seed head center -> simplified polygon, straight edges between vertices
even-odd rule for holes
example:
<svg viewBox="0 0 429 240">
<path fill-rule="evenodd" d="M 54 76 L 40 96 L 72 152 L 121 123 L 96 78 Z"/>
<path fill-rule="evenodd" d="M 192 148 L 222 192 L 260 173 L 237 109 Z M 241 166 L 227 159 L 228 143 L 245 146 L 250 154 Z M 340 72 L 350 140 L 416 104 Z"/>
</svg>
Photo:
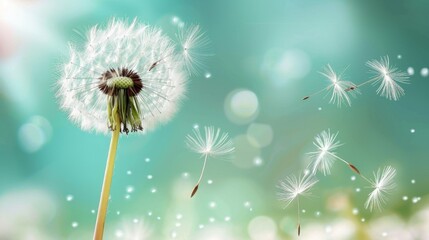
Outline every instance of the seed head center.
<svg viewBox="0 0 429 240">
<path fill-rule="evenodd" d="M 119 77 L 114 77 L 107 80 L 107 86 L 109 87 L 113 87 L 123 89 L 127 89 L 134 86 L 133 80 L 131 78 L 123 76 L 117 76 Z"/>
</svg>

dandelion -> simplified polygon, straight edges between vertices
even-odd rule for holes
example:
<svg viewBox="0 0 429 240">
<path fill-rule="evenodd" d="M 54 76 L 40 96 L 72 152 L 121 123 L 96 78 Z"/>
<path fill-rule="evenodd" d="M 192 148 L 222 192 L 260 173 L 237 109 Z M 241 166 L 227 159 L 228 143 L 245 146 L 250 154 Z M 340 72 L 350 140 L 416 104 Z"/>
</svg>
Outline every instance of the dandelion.
<svg viewBox="0 0 429 240">
<path fill-rule="evenodd" d="M 373 189 L 373 191 L 368 195 L 368 199 L 365 203 L 365 208 L 372 210 L 377 209 L 381 210 L 381 206 L 386 203 L 387 199 L 386 195 L 390 194 L 395 187 L 395 183 L 393 181 L 396 174 L 396 169 L 390 166 L 386 166 L 383 170 L 380 169 L 376 172 L 374 172 L 374 180 L 368 180 L 368 181 Z"/>
<path fill-rule="evenodd" d="M 321 171 L 325 175 L 330 175 L 330 170 L 335 160 L 339 160 L 347 165 L 351 170 L 360 175 L 360 172 L 355 166 L 337 155 L 335 151 L 338 147 L 342 145 L 339 140 L 338 142 L 336 139 L 338 132 L 332 135 L 329 128 L 327 131 L 323 131 L 315 137 L 315 141 L 312 143 L 316 146 L 317 150 L 313 152 L 308 153 L 310 157 L 311 161 L 310 165 L 312 166 L 312 175 L 316 174 L 317 170 Z"/>
<path fill-rule="evenodd" d="M 371 72 L 376 75 L 369 80 L 354 87 L 347 89 L 347 91 L 354 90 L 358 87 L 360 87 L 368 83 L 376 84 L 380 84 L 376 92 L 387 99 L 396 101 L 405 94 L 404 89 L 398 84 L 405 84 L 409 83 L 409 79 L 407 73 L 401 71 L 394 67 L 390 65 L 389 59 L 388 55 L 384 57 L 380 58 L 380 60 L 372 60 L 367 62 L 366 65 L 371 68 Z"/>
<path fill-rule="evenodd" d="M 325 88 L 319 91 L 307 96 L 302 99 L 306 100 L 313 96 L 325 91 L 329 93 L 330 91 L 331 93 L 331 97 L 329 103 L 337 104 L 338 108 L 339 107 L 345 102 L 347 105 L 351 106 L 350 92 L 347 92 L 346 89 L 352 88 L 355 86 L 352 82 L 343 80 L 342 78 L 342 74 L 338 74 L 334 72 L 334 71 L 330 65 L 327 65 L 325 69 L 321 74 L 327 78 L 329 80 L 330 84 Z"/>
<path fill-rule="evenodd" d="M 190 196 L 193 197 L 197 191 L 205 170 L 206 164 L 208 157 L 214 157 L 212 158 L 220 157 L 224 157 L 234 152 L 235 148 L 232 142 L 229 138 L 228 133 L 221 133 L 221 129 L 218 128 L 215 132 L 215 127 L 212 126 L 208 127 L 204 127 L 204 137 L 198 128 L 193 128 L 193 135 L 187 135 L 186 140 L 186 145 L 193 151 L 202 155 L 200 156 L 204 158 L 204 163 L 201 171 L 200 176 Z"/>
<path fill-rule="evenodd" d="M 70 119 L 79 125 L 83 130 L 104 133 L 111 131 L 112 135 L 98 212 L 94 239 L 102 239 L 104 225 L 117 146 L 120 133 L 138 132 L 142 133 L 155 128 L 157 124 L 167 122 L 178 109 L 178 104 L 183 97 L 185 88 L 185 84 L 189 76 L 187 64 L 183 60 L 181 45 L 174 42 L 158 28 L 152 27 L 138 23 L 136 19 L 130 23 L 114 19 L 104 28 L 95 26 L 90 29 L 86 36 L 86 43 L 81 48 L 70 43 L 70 60 L 63 66 L 61 79 L 57 82 L 59 87 L 57 94 L 62 108 L 69 113 Z M 200 44 L 199 32 L 192 32 L 194 35 L 184 34 L 183 39 L 197 39 L 189 42 L 187 58 L 197 57 L 191 49 Z M 187 61 L 192 64 L 197 60 Z"/>
<path fill-rule="evenodd" d="M 305 174 L 298 177 L 292 175 L 287 177 L 283 180 L 279 182 L 278 188 L 281 190 L 278 192 L 278 196 L 279 200 L 284 202 L 285 208 L 291 204 L 295 199 L 297 200 L 298 216 L 297 214 L 298 220 L 298 237 L 300 234 L 300 207 L 299 196 L 310 196 L 310 189 L 319 181 L 313 177 L 315 176 L 310 174 Z"/>
</svg>

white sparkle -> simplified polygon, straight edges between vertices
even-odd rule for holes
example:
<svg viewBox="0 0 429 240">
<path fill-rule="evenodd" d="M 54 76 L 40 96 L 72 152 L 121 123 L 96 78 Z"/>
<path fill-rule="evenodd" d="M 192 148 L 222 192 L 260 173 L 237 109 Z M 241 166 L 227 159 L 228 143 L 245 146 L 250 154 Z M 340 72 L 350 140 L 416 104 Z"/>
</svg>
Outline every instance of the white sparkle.
<svg viewBox="0 0 429 240">
<path fill-rule="evenodd" d="M 66 196 L 66 201 L 70 202 L 71 201 L 74 199 L 74 196 L 70 194 Z"/>
<path fill-rule="evenodd" d="M 127 193 L 131 193 L 134 192 L 134 187 L 132 186 L 127 186 L 126 191 Z"/>
</svg>

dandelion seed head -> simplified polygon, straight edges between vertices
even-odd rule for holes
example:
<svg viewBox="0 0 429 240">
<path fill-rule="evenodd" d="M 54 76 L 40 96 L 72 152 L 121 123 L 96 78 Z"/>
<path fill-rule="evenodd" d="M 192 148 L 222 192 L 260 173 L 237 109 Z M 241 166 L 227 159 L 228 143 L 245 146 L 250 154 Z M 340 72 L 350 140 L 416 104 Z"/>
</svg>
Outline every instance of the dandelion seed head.
<svg viewBox="0 0 429 240">
<path fill-rule="evenodd" d="M 316 151 L 308 153 L 311 160 L 311 166 L 313 175 L 319 170 L 325 175 L 330 175 L 330 170 L 336 157 L 336 153 L 334 152 L 338 147 L 342 145 L 339 141 L 335 140 L 338 134 L 338 132 L 332 135 L 329 128 L 327 131 L 324 131 L 317 135 L 313 144 L 317 149 Z"/>
<path fill-rule="evenodd" d="M 381 206 L 387 202 L 387 197 L 395 187 L 397 185 L 393 181 L 396 174 L 396 169 L 390 166 L 386 166 L 383 170 L 379 169 L 377 172 L 374 172 L 374 178 L 371 182 L 371 187 L 373 188 L 372 192 L 368 195 L 368 199 L 365 203 L 365 208 L 370 209 L 371 212 L 375 209 L 381 210 Z"/>
<path fill-rule="evenodd" d="M 199 74 L 203 70 L 205 66 L 205 62 L 211 54 L 205 53 L 209 44 L 209 41 L 206 35 L 201 29 L 198 25 L 192 25 L 187 28 L 179 28 L 178 38 L 182 48 L 181 53 L 181 58 L 183 61 L 187 70 L 191 74 Z"/>
<path fill-rule="evenodd" d="M 357 89 L 353 91 L 346 91 L 346 89 L 349 89 L 356 86 L 352 82 L 341 79 L 341 75 L 339 75 L 334 71 L 330 65 L 327 65 L 324 70 L 324 71 L 320 73 L 327 78 L 331 83 L 326 89 L 331 92 L 331 97 L 329 102 L 335 104 L 339 107 L 343 105 L 344 103 L 350 106 L 351 106 L 351 101 L 350 96 L 353 96 L 356 92 L 357 94 Z"/>
<path fill-rule="evenodd" d="M 158 124 L 167 122 L 177 110 L 178 106 L 184 95 L 186 82 L 189 77 L 188 69 L 198 62 L 188 60 L 193 59 L 189 53 L 187 58 L 182 57 L 183 53 L 177 50 L 182 43 L 176 43 L 158 28 L 139 23 L 136 19 L 131 22 L 113 19 L 104 27 L 94 26 L 87 32 L 83 46 L 78 44 L 69 44 L 69 59 L 62 67 L 62 74 L 58 82 L 57 96 L 63 109 L 69 113 L 70 119 L 78 124 L 83 130 L 107 133 L 109 129 L 119 125 L 121 130 L 128 133 L 128 127 L 131 127 L 131 131 L 148 130 L 154 129 Z M 191 40 L 189 34 L 184 34 L 181 40 L 188 42 L 188 49 L 194 49 L 193 55 L 200 54 L 193 44 L 197 44 L 199 27 L 194 25 L 192 37 L 197 39 Z M 112 118 L 112 111 L 117 111 L 119 116 L 119 123 Z"/>
<path fill-rule="evenodd" d="M 229 138 L 228 133 L 222 133 L 220 128 L 216 129 L 212 126 L 206 127 L 205 125 L 204 130 L 204 135 L 201 133 L 200 128 L 193 128 L 193 134 L 187 135 L 186 140 L 186 144 L 193 152 L 199 153 L 203 156 L 220 157 L 225 157 L 234 152 L 235 148 L 232 141 Z"/>
<path fill-rule="evenodd" d="M 294 200 L 299 196 L 306 196 L 310 195 L 310 190 L 318 181 L 313 175 L 307 174 L 309 175 L 302 175 L 298 177 L 294 175 L 288 176 L 284 180 L 280 181 L 277 187 L 281 190 L 277 194 L 280 201 L 284 202 L 286 208 L 293 200 Z"/>
<path fill-rule="evenodd" d="M 367 62 L 367 66 L 371 68 L 371 71 L 374 75 L 374 84 L 380 84 L 376 92 L 382 96 L 388 98 L 386 99 L 397 101 L 400 97 L 404 95 L 405 93 L 404 89 L 399 85 L 409 83 L 409 79 L 408 74 L 397 69 L 397 68 L 390 65 L 388 56 L 384 56 L 379 60 L 372 60 Z"/>
</svg>

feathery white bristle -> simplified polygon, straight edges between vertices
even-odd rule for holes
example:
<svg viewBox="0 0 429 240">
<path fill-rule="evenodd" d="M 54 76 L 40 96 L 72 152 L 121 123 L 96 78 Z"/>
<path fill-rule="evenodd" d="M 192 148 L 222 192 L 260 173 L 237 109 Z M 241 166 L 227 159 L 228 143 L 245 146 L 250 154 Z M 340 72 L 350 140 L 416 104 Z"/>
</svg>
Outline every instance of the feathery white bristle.
<svg viewBox="0 0 429 240">
<path fill-rule="evenodd" d="M 205 62 L 210 55 L 205 52 L 209 44 L 209 40 L 206 35 L 201 29 L 198 25 L 190 25 L 192 26 L 180 28 L 177 36 L 181 45 L 181 57 L 187 69 L 188 73 L 193 74 L 199 74 L 203 70 L 205 66 Z"/>
<path fill-rule="evenodd" d="M 396 174 L 396 169 L 390 166 L 386 166 L 383 170 L 380 169 L 376 172 L 374 172 L 374 178 L 371 182 L 371 187 L 374 190 L 368 195 L 368 199 L 365 203 L 365 208 L 370 209 L 371 212 L 375 209 L 381 210 L 383 204 L 385 204 L 387 200 L 387 195 L 394 189 L 396 185 L 393 181 Z"/>
<path fill-rule="evenodd" d="M 387 98 L 387 99 L 396 101 L 405 94 L 404 89 L 398 83 L 405 84 L 409 83 L 409 78 L 407 74 L 390 65 L 388 56 L 384 56 L 379 60 L 372 60 L 367 62 L 367 66 L 373 70 L 371 72 L 375 74 L 374 79 L 374 84 L 380 84 L 377 90 L 377 94 L 381 94 L 379 95 Z"/>
<path fill-rule="evenodd" d="M 329 129 L 326 131 L 324 131 L 315 137 L 315 141 L 312 143 L 316 146 L 317 150 L 313 152 L 308 153 L 310 157 L 311 161 L 312 174 L 316 174 L 319 169 L 324 175 L 330 175 L 330 170 L 336 157 L 336 153 L 334 152 L 338 147 L 342 145 L 339 141 L 336 141 L 336 139 L 338 132 L 332 135 Z"/>
<path fill-rule="evenodd" d="M 201 133 L 199 128 L 195 128 L 192 135 L 187 135 L 186 140 L 186 145 L 193 151 L 199 153 L 203 156 L 207 156 L 216 157 L 224 156 L 232 153 L 235 149 L 232 142 L 229 138 L 228 133 L 222 133 L 220 128 L 216 129 L 212 126 L 204 127 L 204 135 Z"/>
<path fill-rule="evenodd" d="M 281 190 L 277 193 L 279 200 L 283 201 L 286 207 L 299 196 L 310 196 L 310 190 L 318 181 L 313 175 L 309 174 L 304 174 L 297 177 L 294 175 L 289 176 L 279 182 L 278 188 Z"/>
<path fill-rule="evenodd" d="M 320 73 L 327 78 L 330 82 L 331 83 L 327 88 L 327 92 L 331 91 L 331 97 L 329 102 L 333 104 L 337 104 L 338 107 L 342 106 L 343 103 L 345 103 L 350 106 L 351 106 L 351 102 L 350 95 L 352 95 L 356 92 L 354 91 L 349 92 L 345 90 L 355 86 L 352 82 L 343 80 L 341 75 L 339 75 L 334 71 L 330 65 L 327 65 L 324 70 L 324 71 Z"/>
</svg>

